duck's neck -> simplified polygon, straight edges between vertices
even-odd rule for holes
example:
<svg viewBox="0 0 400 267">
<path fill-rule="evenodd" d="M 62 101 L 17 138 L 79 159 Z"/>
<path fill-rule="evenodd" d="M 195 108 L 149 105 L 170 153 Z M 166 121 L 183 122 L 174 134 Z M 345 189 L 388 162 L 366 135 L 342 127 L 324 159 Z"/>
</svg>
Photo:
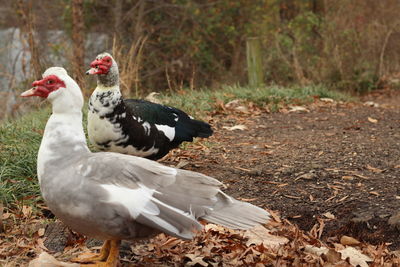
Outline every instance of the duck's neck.
<svg viewBox="0 0 400 267">
<path fill-rule="evenodd" d="M 46 125 L 38 156 L 38 172 L 39 182 L 42 176 L 48 176 L 54 170 L 53 166 L 58 166 L 60 169 L 65 163 L 66 167 L 72 159 L 79 158 L 77 155 L 83 155 L 90 152 L 87 146 L 86 139 L 83 129 L 82 122 L 82 114 L 81 110 L 72 110 L 68 112 L 57 112 L 57 110 L 53 108 L 53 113 L 50 117 Z"/>
<path fill-rule="evenodd" d="M 63 97 L 60 97 L 53 99 L 50 100 L 52 104 L 52 108 L 53 114 L 57 114 L 76 113 L 81 113 L 81 111 L 83 104 L 83 97 L 75 97 L 64 93 Z"/>
<path fill-rule="evenodd" d="M 116 106 L 123 104 L 122 96 L 118 85 L 110 87 L 106 87 L 101 84 L 98 85 L 92 94 L 90 98 L 88 107 L 90 112 L 99 114 L 97 116 L 103 117 L 108 114 L 113 113 Z"/>
<path fill-rule="evenodd" d="M 106 74 L 101 74 L 97 75 L 97 85 L 103 87 L 119 87 L 119 71 L 113 68 Z"/>
</svg>

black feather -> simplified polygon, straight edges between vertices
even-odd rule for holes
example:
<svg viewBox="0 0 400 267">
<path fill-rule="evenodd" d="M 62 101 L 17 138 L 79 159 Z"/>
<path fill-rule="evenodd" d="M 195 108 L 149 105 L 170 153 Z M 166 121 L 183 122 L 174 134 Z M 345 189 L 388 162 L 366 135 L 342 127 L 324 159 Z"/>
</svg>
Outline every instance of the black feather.
<svg viewBox="0 0 400 267">
<path fill-rule="evenodd" d="M 116 146 L 123 147 L 133 146 L 138 150 L 147 151 L 154 148 L 159 150 L 145 157 L 149 159 L 156 160 L 161 158 L 167 154 L 170 150 L 179 146 L 182 142 L 186 141 L 191 142 L 196 137 L 201 137 L 205 138 L 211 136 L 213 131 L 208 123 L 193 119 L 183 111 L 179 109 L 151 102 L 145 100 L 131 99 L 125 100 L 121 97 L 117 100 L 112 100 L 112 95 L 104 95 L 107 93 L 100 93 L 94 96 L 101 104 L 104 107 L 113 107 L 112 112 L 105 114 L 100 117 L 107 120 L 114 125 L 120 125 L 120 137 L 116 139 L 96 144 L 102 150 L 110 151 L 111 143 Z M 175 132 L 173 140 L 170 140 L 162 131 L 157 128 L 156 124 L 168 126 L 174 128 Z M 100 112 L 94 108 L 91 99 L 89 102 L 89 111 L 95 113 Z M 147 132 L 143 124 L 147 122 L 150 126 Z"/>
<path fill-rule="evenodd" d="M 151 124 L 165 125 L 175 128 L 175 136 L 173 140 L 173 146 L 176 147 L 185 141 L 191 142 L 196 137 L 206 138 L 212 135 L 213 131 L 208 123 L 190 118 L 190 116 L 181 110 L 176 108 L 151 102 L 150 101 L 134 99 L 130 99 L 126 100 L 123 100 L 128 109 L 136 116 L 140 117 Z"/>
</svg>

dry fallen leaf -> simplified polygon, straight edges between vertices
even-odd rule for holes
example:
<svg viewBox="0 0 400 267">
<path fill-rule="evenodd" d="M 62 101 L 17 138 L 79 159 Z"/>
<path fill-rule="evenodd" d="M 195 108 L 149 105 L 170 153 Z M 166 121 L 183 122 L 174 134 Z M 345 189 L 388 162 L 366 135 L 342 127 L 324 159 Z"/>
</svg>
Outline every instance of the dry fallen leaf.
<svg viewBox="0 0 400 267">
<path fill-rule="evenodd" d="M 40 228 L 38 231 L 38 236 L 40 237 L 44 236 L 45 232 L 45 228 Z"/>
<path fill-rule="evenodd" d="M 327 212 L 323 214 L 326 218 L 331 219 L 335 219 L 335 215 L 330 212 Z"/>
<path fill-rule="evenodd" d="M 39 256 L 39 257 L 29 262 L 29 263 L 28 267 L 78 267 L 81 265 L 76 263 L 71 263 L 61 262 L 56 259 L 51 255 L 45 252 L 42 252 Z"/>
<path fill-rule="evenodd" d="M 343 235 L 340 240 L 340 243 L 344 245 L 349 245 L 351 246 L 360 244 L 360 241 L 359 241 L 354 238 L 349 236 Z"/>
<path fill-rule="evenodd" d="M 10 217 L 12 214 L 8 212 L 4 213 L 3 212 L 2 218 L 3 220 L 7 220 L 9 217 L 10 219 Z"/>
<path fill-rule="evenodd" d="M 377 123 L 378 121 L 379 120 L 369 117 L 368 116 L 368 121 L 372 123 Z"/>
<path fill-rule="evenodd" d="M 281 236 L 277 236 L 270 234 L 268 230 L 263 226 L 262 225 L 258 225 L 246 231 L 245 230 L 244 237 L 248 238 L 246 245 L 249 246 L 253 244 L 258 245 L 262 244 L 266 247 L 276 247 L 280 246 L 289 242 L 290 241 L 286 238 Z"/>
<path fill-rule="evenodd" d="M 249 111 L 247 107 L 243 106 L 239 106 L 235 107 L 235 110 L 243 113 L 249 113 Z"/>
<path fill-rule="evenodd" d="M 231 107 L 238 106 L 240 104 L 240 100 L 239 99 L 235 99 L 233 100 L 232 100 L 225 104 L 225 107 L 228 108 L 233 108 Z"/>
<path fill-rule="evenodd" d="M 326 254 L 329 250 L 328 248 L 324 247 L 317 247 L 310 245 L 306 245 L 304 249 L 305 252 L 310 253 L 315 255 L 320 256 L 323 254 Z"/>
<path fill-rule="evenodd" d="M 334 100 L 330 98 L 320 98 L 320 101 L 330 103 L 334 103 Z"/>
<path fill-rule="evenodd" d="M 354 179 L 354 177 L 349 175 L 344 175 L 346 176 L 342 176 L 343 181 L 344 180 L 346 180 L 350 181 Z"/>
<path fill-rule="evenodd" d="M 189 161 L 186 160 L 183 160 L 179 161 L 179 162 L 176 166 L 177 169 L 180 169 L 189 164 Z"/>
<path fill-rule="evenodd" d="M 208 266 L 208 263 L 203 260 L 204 257 L 202 256 L 197 255 L 193 254 L 187 254 L 184 256 L 188 258 L 191 260 L 184 265 L 187 266 L 194 266 L 198 264 L 199 265 L 204 266 Z"/>
<path fill-rule="evenodd" d="M 278 212 L 279 211 L 275 211 L 269 210 L 269 212 L 272 218 L 277 222 L 281 223 L 282 221 Z"/>
<path fill-rule="evenodd" d="M 310 111 L 306 108 L 301 106 L 292 106 L 288 112 L 290 113 L 291 112 L 308 112 Z"/>
<path fill-rule="evenodd" d="M 367 101 L 363 103 L 363 105 L 373 107 L 379 107 L 379 104 L 372 101 Z"/>
<path fill-rule="evenodd" d="M 240 130 L 245 130 L 248 128 L 244 125 L 236 125 L 231 127 L 225 126 L 223 126 L 223 128 L 229 130 L 229 131 Z"/>
<path fill-rule="evenodd" d="M 374 191 L 370 191 L 369 193 L 376 196 L 380 196 L 380 194 L 378 192 Z"/>
<path fill-rule="evenodd" d="M 351 265 L 352 264 L 354 266 L 367 267 L 369 266 L 368 263 L 374 260 L 363 254 L 358 250 L 353 247 L 346 247 L 345 249 L 339 250 L 342 259 L 345 260 L 348 258 Z"/>
<path fill-rule="evenodd" d="M 341 266 L 346 267 L 349 265 L 345 262 L 344 261 L 345 265 L 339 265 L 341 261 L 341 254 L 335 250 L 333 249 L 329 249 L 323 256 L 322 254 L 322 258 L 329 263 L 333 263 L 335 267 L 339 267 Z M 326 266 L 333 266 L 331 265 L 323 265 Z"/>
<path fill-rule="evenodd" d="M 161 100 L 156 97 L 161 94 L 157 92 L 152 92 L 146 96 L 145 99 L 145 100 L 155 103 L 159 104 L 163 104 Z"/>
<path fill-rule="evenodd" d="M 367 165 L 366 168 L 371 171 L 377 173 L 381 173 L 384 171 L 378 168 L 373 167 L 369 165 Z"/>
<path fill-rule="evenodd" d="M 30 217 L 30 216 L 32 213 L 32 206 L 25 206 L 25 204 L 22 208 L 22 212 L 25 217 Z"/>
<path fill-rule="evenodd" d="M 226 229 L 222 226 L 215 224 L 209 223 L 204 226 L 204 230 L 207 232 L 207 231 L 211 230 L 219 232 L 224 232 L 225 230 Z"/>
</svg>

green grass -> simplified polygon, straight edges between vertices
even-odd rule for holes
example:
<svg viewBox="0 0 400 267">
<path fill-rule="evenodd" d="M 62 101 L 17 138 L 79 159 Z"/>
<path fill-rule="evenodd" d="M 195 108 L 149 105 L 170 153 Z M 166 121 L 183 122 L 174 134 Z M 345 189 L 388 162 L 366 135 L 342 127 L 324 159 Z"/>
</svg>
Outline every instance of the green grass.
<svg viewBox="0 0 400 267">
<path fill-rule="evenodd" d="M 3 122 L 0 126 L 0 202 L 3 202 L 7 206 L 13 205 L 16 201 L 24 200 L 24 203 L 34 202 L 41 199 L 40 196 L 36 173 L 36 159 L 44 128 L 51 111 L 50 107 L 42 105 L 41 109 L 34 111 L 14 121 L 8 122 Z M 206 112 L 214 109 L 217 100 L 226 102 L 236 99 L 241 99 L 247 101 L 251 101 L 261 106 L 270 105 L 271 107 L 284 103 L 294 103 L 298 104 L 310 102 L 314 96 L 332 98 L 336 100 L 349 100 L 350 96 L 333 91 L 321 86 L 315 86 L 284 88 L 275 86 L 259 88 L 253 88 L 233 86 L 225 86 L 218 90 L 202 90 L 194 91 L 188 90 L 183 93 L 177 93 L 161 95 L 160 98 L 169 105 L 177 107 L 191 114 L 201 118 Z M 86 116 L 84 116 L 84 124 L 86 127 Z M 85 106 L 84 111 L 88 110 Z"/>
<path fill-rule="evenodd" d="M 253 102 L 258 105 L 263 106 L 269 106 L 271 110 L 275 110 L 278 104 L 285 104 L 294 103 L 298 105 L 312 102 L 315 96 L 322 98 L 331 98 L 338 101 L 345 101 L 354 100 L 350 95 L 333 90 L 321 85 L 314 85 L 305 87 L 297 86 L 291 87 L 269 86 L 255 88 L 234 86 L 224 86 L 218 90 L 211 90 L 207 89 L 201 90 L 187 90 L 180 93 L 173 93 L 159 96 L 161 100 L 169 105 L 177 107 L 193 115 L 201 115 L 206 111 L 210 111 L 214 109 L 217 100 L 222 101 L 226 103 L 232 100 L 239 99 Z"/>
<path fill-rule="evenodd" d="M 0 126 L 0 200 L 7 205 L 17 200 L 36 201 L 39 197 L 39 188 L 36 173 L 36 159 L 42 136 L 45 124 L 51 111 L 49 107 L 36 111 L 30 113 L 13 122 L 3 122 Z"/>
</svg>

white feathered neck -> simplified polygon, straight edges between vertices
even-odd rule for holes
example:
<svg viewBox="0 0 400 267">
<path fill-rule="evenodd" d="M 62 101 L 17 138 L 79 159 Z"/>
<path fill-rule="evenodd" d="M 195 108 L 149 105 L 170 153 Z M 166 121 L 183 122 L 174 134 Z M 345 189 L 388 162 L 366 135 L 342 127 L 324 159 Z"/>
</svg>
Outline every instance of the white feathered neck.
<svg viewBox="0 0 400 267">
<path fill-rule="evenodd" d="M 81 112 L 83 105 L 84 99 L 80 88 L 76 82 L 69 76 L 64 68 L 58 67 L 53 67 L 48 69 L 44 72 L 43 77 L 44 78 L 50 75 L 56 75 L 60 79 L 64 81 L 66 88 L 61 88 L 49 94 L 48 99 L 52 104 L 53 113 L 62 113 Z"/>
<path fill-rule="evenodd" d="M 57 90 L 49 94 L 48 99 L 51 103 L 53 112 L 48 121 L 45 128 L 44 134 L 39 151 L 37 167 L 39 183 L 46 169 L 56 167 L 52 162 L 57 162 L 61 163 L 66 159 L 70 158 L 77 154 L 84 152 L 89 152 L 86 142 L 86 138 L 83 130 L 82 121 L 82 117 L 83 95 L 78 85 L 67 73 L 64 68 L 54 67 L 48 69 L 43 75 L 44 78 L 50 75 L 55 75 L 65 83 L 66 87 Z"/>
</svg>

